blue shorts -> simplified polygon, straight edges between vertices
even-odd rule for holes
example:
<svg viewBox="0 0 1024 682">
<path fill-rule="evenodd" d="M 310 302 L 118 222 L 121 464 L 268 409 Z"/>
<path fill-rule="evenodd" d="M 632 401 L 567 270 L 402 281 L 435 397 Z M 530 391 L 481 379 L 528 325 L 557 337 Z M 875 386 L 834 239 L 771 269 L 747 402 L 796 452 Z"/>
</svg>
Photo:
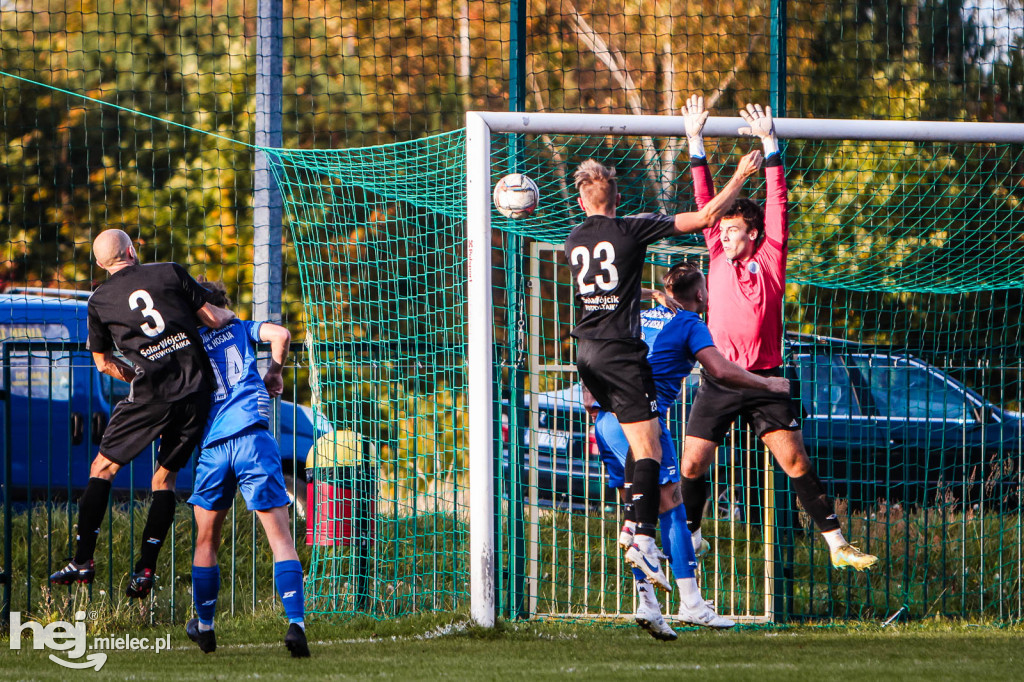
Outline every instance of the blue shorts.
<svg viewBox="0 0 1024 682">
<path fill-rule="evenodd" d="M 265 511 L 276 507 L 287 506 L 290 502 L 284 480 L 278 443 L 268 430 L 259 426 L 253 426 L 230 438 L 220 441 L 201 451 L 198 462 L 193 493 L 187 502 L 207 510 L 216 511 L 230 508 L 236 493 L 236 488 L 240 489 L 248 509 L 252 511 Z"/>
<path fill-rule="evenodd" d="M 629 445 L 624 433 L 614 413 L 601 410 L 595 420 L 595 433 L 607 475 L 607 485 L 611 488 L 621 488 L 624 484 L 624 468 Z M 676 452 L 672 437 L 664 420 L 658 418 L 661 429 L 660 440 L 662 455 L 659 479 L 659 486 L 678 482 L 680 477 Z"/>
</svg>

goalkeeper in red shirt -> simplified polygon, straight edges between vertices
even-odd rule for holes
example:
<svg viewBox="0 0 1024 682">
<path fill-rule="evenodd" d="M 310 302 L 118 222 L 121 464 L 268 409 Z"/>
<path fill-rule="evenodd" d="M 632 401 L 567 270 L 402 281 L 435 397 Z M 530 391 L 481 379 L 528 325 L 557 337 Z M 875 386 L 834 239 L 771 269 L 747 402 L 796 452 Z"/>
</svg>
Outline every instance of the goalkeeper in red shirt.
<svg viewBox="0 0 1024 682">
<path fill-rule="evenodd" d="M 749 104 L 739 111 L 747 125 L 738 132 L 762 139 L 768 198 L 764 208 L 747 198 L 737 199 L 716 225 L 702 229 L 709 253 L 707 325 L 722 355 L 752 373 L 767 377 L 782 376 L 782 311 L 788 249 L 787 184 L 770 108 Z M 698 557 L 708 550 L 700 529 L 707 493 L 707 472 L 721 444 L 737 416 L 743 415 L 792 481 L 796 495 L 829 545 L 832 564 L 838 568 L 868 569 L 879 560 L 875 556 L 861 552 L 844 539 L 836 513 L 804 446 L 798 417 L 792 398 L 757 389 L 729 388 L 702 371 L 702 381 L 689 414 L 681 470 L 681 486 L 687 521 Z M 692 95 L 684 110 L 697 208 L 716 196 L 703 145 L 702 130 L 708 115 L 701 95 Z"/>
</svg>

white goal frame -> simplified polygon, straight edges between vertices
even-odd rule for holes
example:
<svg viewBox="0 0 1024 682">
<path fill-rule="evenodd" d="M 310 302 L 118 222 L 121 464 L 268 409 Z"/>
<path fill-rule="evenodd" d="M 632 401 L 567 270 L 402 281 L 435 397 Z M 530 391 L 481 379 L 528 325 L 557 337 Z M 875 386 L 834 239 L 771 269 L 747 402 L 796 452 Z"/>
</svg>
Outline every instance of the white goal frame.
<svg viewBox="0 0 1024 682">
<path fill-rule="evenodd" d="M 467 397 L 469 462 L 471 618 L 482 627 L 495 626 L 494 512 L 492 350 L 493 336 L 491 240 L 491 133 L 616 135 L 633 136 L 686 137 L 683 116 L 661 116 L 495 112 L 472 111 L 466 116 L 467 264 Z M 996 123 L 777 118 L 774 123 L 778 137 L 788 139 L 994 143 L 1024 143 L 1024 123 Z M 746 124 L 738 117 L 709 117 L 704 129 L 705 137 L 739 137 L 738 128 Z"/>
</svg>

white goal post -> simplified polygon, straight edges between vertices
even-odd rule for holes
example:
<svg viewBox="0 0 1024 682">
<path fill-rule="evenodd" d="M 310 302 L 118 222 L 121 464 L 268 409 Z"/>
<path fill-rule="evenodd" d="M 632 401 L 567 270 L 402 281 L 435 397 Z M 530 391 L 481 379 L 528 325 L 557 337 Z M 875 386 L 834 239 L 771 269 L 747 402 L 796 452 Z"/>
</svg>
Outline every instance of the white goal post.
<svg viewBox="0 0 1024 682">
<path fill-rule="evenodd" d="M 491 133 L 556 134 L 686 137 L 683 116 L 650 116 L 497 112 L 468 112 L 466 125 L 467 257 L 467 384 L 469 462 L 471 617 L 479 626 L 492 627 L 495 622 L 495 606 L 493 426 L 493 333 L 491 251 Z M 778 137 L 792 139 L 995 143 L 1024 143 L 1024 124 L 917 121 L 891 121 L 779 118 L 774 121 Z M 704 129 L 705 137 L 739 137 L 737 129 L 745 124 L 741 118 L 709 117 Z"/>
</svg>

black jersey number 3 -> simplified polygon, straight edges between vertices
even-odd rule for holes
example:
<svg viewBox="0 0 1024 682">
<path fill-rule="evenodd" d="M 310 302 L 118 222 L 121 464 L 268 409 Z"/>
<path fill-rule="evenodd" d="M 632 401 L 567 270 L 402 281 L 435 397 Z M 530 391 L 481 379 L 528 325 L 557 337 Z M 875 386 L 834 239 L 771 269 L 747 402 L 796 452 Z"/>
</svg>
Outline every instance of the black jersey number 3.
<svg viewBox="0 0 1024 682">
<path fill-rule="evenodd" d="M 142 315 L 149 320 L 140 325 L 141 330 L 148 336 L 155 337 L 163 332 L 165 328 L 165 321 L 158 311 L 153 306 L 154 304 L 150 293 L 142 288 L 133 292 L 129 296 L 129 305 L 132 310 L 141 310 Z"/>
<path fill-rule="evenodd" d="M 619 274 L 614 264 L 615 258 L 615 251 L 613 245 L 607 241 L 597 242 L 593 249 L 593 253 L 585 246 L 578 246 L 571 251 L 571 259 L 573 263 L 579 265 L 580 269 L 577 279 L 580 295 L 592 295 L 598 287 L 604 291 L 614 290 L 619 281 Z M 590 272 L 591 260 L 599 261 L 599 270 L 595 273 L 593 283 L 585 281 Z"/>
</svg>

